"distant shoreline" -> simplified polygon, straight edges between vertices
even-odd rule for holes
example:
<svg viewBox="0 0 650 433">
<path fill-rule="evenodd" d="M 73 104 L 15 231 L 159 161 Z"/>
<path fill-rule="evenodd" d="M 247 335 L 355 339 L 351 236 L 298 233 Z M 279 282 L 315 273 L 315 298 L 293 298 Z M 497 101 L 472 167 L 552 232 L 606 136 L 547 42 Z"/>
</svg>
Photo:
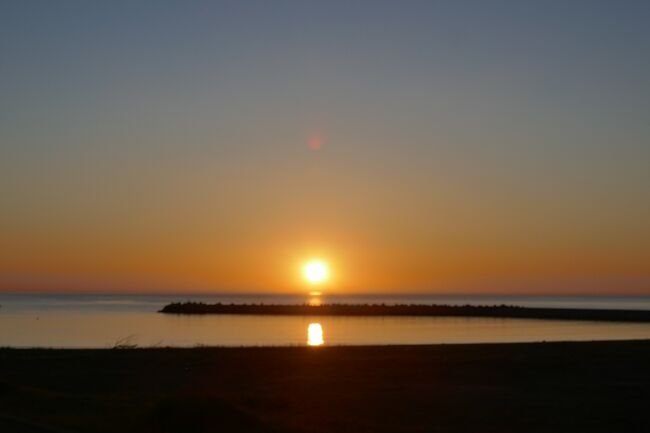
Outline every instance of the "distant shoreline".
<svg viewBox="0 0 650 433">
<path fill-rule="evenodd" d="M 566 320 L 650 323 L 650 311 L 646 310 L 584 309 L 572 308 L 537 308 L 502 305 L 473 306 L 402 304 L 389 305 L 385 304 L 328 304 L 318 305 L 246 304 L 226 304 L 222 303 L 208 304 L 200 302 L 179 302 L 166 305 L 158 312 L 165 314 L 188 315 L 265 315 L 320 316 L 391 316 L 414 317 L 470 317 Z"/>
</svg>

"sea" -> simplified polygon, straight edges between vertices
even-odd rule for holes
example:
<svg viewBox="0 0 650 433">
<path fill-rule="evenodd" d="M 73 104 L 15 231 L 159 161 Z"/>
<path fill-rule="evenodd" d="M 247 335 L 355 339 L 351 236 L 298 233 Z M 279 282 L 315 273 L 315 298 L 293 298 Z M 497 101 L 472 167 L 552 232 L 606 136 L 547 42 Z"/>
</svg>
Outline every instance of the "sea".
<svg viewBox="0 0 650 433">
<path fill-rule="evenodd" d="M 183 316 L 157 313 L 167 303 L 180 301 L 283 304 L 354 303 L 480 305 L 512 305 L 528 307 L 627 309 L 650 310 L 650 296 L 617 297 L 605 296 L 578 297 L 560 296 L 483 296 L 451 295 L 277 295 L 252 294 L 242 295 L 224 294 L 220 295 L 76 294 L 0 293 L 0 347 L 27 348 L 125 348 L 129 347 L 278 346 L 395 345 L 610 340 L 650 339 L 650 323 L 627 323 L 526 319 L 441 317 L 356 317 L 227 315 Z"/>
</svg>

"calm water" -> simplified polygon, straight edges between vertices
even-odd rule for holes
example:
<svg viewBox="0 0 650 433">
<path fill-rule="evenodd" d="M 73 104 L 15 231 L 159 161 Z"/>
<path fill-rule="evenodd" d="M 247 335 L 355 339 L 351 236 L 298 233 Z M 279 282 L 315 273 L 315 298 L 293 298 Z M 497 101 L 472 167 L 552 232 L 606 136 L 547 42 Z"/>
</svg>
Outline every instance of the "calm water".
<svg viewBox="0 0 650 433">
<path fill-rule="evenodd" d="M 173 316 L 155 313 L 165 304 L 179 300 L 235 302 L 295 303 L 312 302 L 316 299 L 294 296 L 190 296 L 98 295 L 50 295 L 0 294 L 0 346 L 23 347 L 40 347 L 103 348 L 121 344 L 134 344 L 140 346 L 183 346 L 212 345 L 231 346 L 276 345 L 409 344 L 589 340 L 650 338 L 650 324 L 638 324 L 510 319 L 472 318 L 340 317 L 264 316 Z M 485 304 L 503 304 L 527 306 L 590 308 L 650 309 L 650 297 L 542 297 L 380 296 L 326 297 L 318 300 L 324 302 Z"/>
</svg>

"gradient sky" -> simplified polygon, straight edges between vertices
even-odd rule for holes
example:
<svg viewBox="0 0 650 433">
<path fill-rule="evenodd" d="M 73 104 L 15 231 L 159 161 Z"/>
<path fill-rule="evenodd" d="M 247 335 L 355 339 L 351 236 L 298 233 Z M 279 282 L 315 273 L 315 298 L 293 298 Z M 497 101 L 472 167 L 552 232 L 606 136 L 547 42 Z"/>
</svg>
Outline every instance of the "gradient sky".
<svg viewBox="0 0 650 433">
<path fill-rule="evenodd" d="M 288 291 L 305 289 L 298 272 L 301 262 L 316 255 L 330 262 L 333 277 L 328 291 L 650 294 L 650 3 L 646 1 L 228 1 L 136 1 L 112 2 L 16 0 L 0 3 L 0 286 L 1 290 Z"/>
</svg>

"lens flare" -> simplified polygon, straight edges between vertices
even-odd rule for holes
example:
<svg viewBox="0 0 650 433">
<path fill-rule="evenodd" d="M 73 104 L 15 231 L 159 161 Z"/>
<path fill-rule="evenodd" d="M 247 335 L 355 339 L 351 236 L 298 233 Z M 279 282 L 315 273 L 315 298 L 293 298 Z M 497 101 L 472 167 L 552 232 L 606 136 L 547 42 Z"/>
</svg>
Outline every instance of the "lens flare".
<svg viewBox="0 0 650 433">
<path fill-rule="evenodd" d="M 322 146 L 322 138 L 319 136 L 313 136 L 309 138 L 308 143 L 309 148 L 314 151 L 320 150 Z"/>
</svg>

